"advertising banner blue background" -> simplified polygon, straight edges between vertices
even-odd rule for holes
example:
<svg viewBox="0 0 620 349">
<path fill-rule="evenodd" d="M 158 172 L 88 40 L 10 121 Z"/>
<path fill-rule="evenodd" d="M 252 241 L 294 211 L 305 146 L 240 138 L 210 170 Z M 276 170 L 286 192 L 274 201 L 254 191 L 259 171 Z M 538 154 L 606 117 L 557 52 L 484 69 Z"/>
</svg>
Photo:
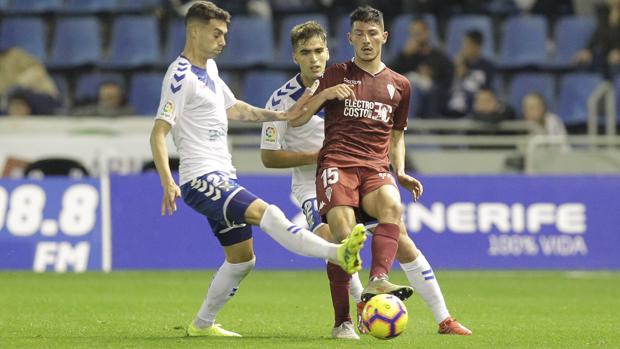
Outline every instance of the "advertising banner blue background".
<svg viewBox="0 0 620 349">
<path fill-rule="evenodd" d="M 605 176 L 575 177 L 476 176 L 472 177 L 421 177 L 425 187 L 424 195 L 418 204 L 414 204 L 409 193 L 401 192 L 405 208 L 405 222 L 414 241 L 436 268 L 489 268 L 493 269 L 520 268 L 595 269 L 620 268 L 620 256 L 614 251 L 620 244 L 620 177 Z M 205 219 L 179 201 L 178 211 L 172 216 L 160 217 L 161 189 L 156 174 L 139 177 L 112 177 L 113 265 L 114 269 L 157 268 L 173 269 L 219 267 L 223 254 Z M 323 268 L 324 262 L 291 254 L 258 229 L 254 228 L 255 247 L 258 268 L 294 269 L 299 268 Z M 240 176 L 240 182 L 250 190 L 267 201 L 280 206 L 289 218 L 301 214 L 290 198 L 290 179 L 286 176 Z M 420 209 L 427 213 L 435 206 L 435 223 L 442 221 L 445 229 L 436 231 L 420 220 Z M 480 222 L 499 221 L 502 231 L 492 224 L 489 232 L 480 232 Z M 369 243 L 362 254 L 369 261 Z M 539 227 L 533 231 L 527 227 L 537 222 Z M 466 227 L 474 228 L 471 232 L 458 232 Z M 561 228 L 573 232 L 567 233 L 557 228 L 558 220 Z M 502 221 L 509 221 L 508 230 Z M 454 230 L 450 230 L 450 216 Z"/>
<path fill-rule="evenodd" d="M 419 203 L 414 203 L 410 194 L 401 191 L 405 210 L 404 221 L 410 235 L 435 268 L 468 269 L 620 269 L 620 258 L 616 250 L 620 244 L 620 176 L 472 176 L 420 177 L 426 190 Z M 96 179 L 81 181 L 53 178 L 39 181 L 23 180 L 0 180 L 0 269 L 20 269 L 44 271 L 73 271 L 83 263 L 86 270 L 102 270 L 102 223 L 100 181 Z M 178 211 L 172 216 L 161 216 L 161 188 L 156 174 L 111 177 L 111 251 L 112 269 L 183 269 L 218 268 L 223 259 L 223 253 L 205 218 L 178 200 Z M 324 269 L 324 261 L 295 255 L 284 249 L 258 228 L 253 227 L 258 269 Z M 304 224 L 303 216 L 290 197 L 290 178 L 286 176 L 240 176 L 240 183 L 266 201 L 278 205 L 296 224 Z M 370 239 L 363 253 L 366 268 L 370 261 Z M 85 252 L 76 247 L 86 242 L 89 249 L 84 262 Z"/>
<path fill-rule="evenodd" d="M 27 269 L 39 271 L 101 270 L 101 222 L 100 187 L 98 179 L 77 180 L 61 178 L 47 178 L 43 180 L 0 180 L 0 269 Z"/>
</svg>

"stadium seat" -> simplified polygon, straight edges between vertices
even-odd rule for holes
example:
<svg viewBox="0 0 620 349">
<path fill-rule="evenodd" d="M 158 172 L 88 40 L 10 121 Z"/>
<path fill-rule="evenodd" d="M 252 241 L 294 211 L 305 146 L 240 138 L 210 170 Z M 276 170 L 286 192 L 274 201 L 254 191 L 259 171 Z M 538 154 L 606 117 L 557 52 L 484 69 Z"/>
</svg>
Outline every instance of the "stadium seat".
<svg viewBox="0 0 620 349">
<path fill-rule="evenodd" d="M 118 17 L 112 26 L 112 32 L 110 48 L 110 54 L 107 61 L 102 62 L 103 67 L 121 69 L 130 69 L 147 65 L 155 65 L 160 61 L 159 34 L 159 29 L 156 18 L 149 16 L 142 16 L 127 15 Z"/>
<path fill-rule="evenodd" d="M 310 20 L 316 20 L 329 34 L 328 20 L 326 16 L 322 14 L 315 13 L 311 14 L 307 14 L 289 15 L 283 18 L 278 31 L 279 33 L 279 40 L 277 54 L 275 61 L 275 66 L 279 68 L 287 68 L 296 67 L 292 59 L 292 52 L 293 52 L 290 41 L 290 32 L 294 26 Z"/>
<path fill-rule="evenodd" d="M 258 71 L 251 71 L 246 74 L 243 85 L 243 100 L 253 106 L 264 108 L 269 98 L 274 91 L 285 83 L 290 77 L 282 72 Z"/>
<path fill-rule="evenodd" d="M 514 76 L 510 83 L 508 97 L 508 104 L 517 111 L 517 115 L 521 115 L 522 109 L 521 105 L 523 97 L 529 93 L 536 92 L 543 96 L 547 105 L 549 110 L 554 110 L 555 102 L 555 88 L 553 76 L 551 74 L 543 73 L 522 73 Z"/>
<path fill-rule="evenodd" d="M 141 12 L 150 10 L 163 6 L 163 0 L 118 0 L 118 10 L 126 12 L 128 11 L 133 12 Z"/>
<path fill-rule="evenodd" d="M 12 13 L 29 14 L 37 14 L 41 13 L 57 11 L 63 8 L 63 0 L 14 0 L 10 1 L 7 10 Z"/>
<path fill-rule="evenodd" d="M 314 9 L 316 9 L 316 5 L 314 0 L 271 0 L 270 3 L 273 11 L 276 12 L 289 12 L 287 13 L 296 12 L 300 13 L 305 12 L 310 12 Z"/>
<path fill-rule="evenodd" d="M 491 19 L 487 16 L 475 15 L 462 15 L 450 18 L 447 25 L 446 40 L 446 50 L 449 55 L 454 58 L 458 53 L 460 51 L 463 39 L 468 31 L 477 30 L 482 34 L 484 40 L 482 50 L 483 55 L 489 59 L 494 59 L 494 42 Z"/>
<path fill-rule="evenodd" d="M 137 115 L 141 115 L 145 116 L 154 117 L 157 111 L 158 106 L 161 93 L 161 89 L 163 78 L 163 74 L 157 73 L 138 73 L 133 76 L 130 84 L 129 93 L 129 103 L 134 109 Z"/>
<path fill-rule="evenodd" d="M 546 63 L 547 57 L 546 45 L 547 39 L 547 22 L 544 16 L 532 15 L 530 16 L 518 16 L 509 18 L 503 24 L 502 35 L 498 62 L 501 68 L 523 68 L 529 66 L 542 66 Z"/>
<path fill-rule="evenodd" d="M 274 47 L 271 21 L 257 17 L 237 16 L 231 23 L 227 37 L 227 44 L 222 53 L 216 60 L 219 66 L 229 68 L 250 68 L 254 66 L 268 64 L 273 62 L 273 55 Z M 291 57 L 289 54 L 287 62 L 291 63 Z M 286 44 L 290 49 L 290 39 Z M 252 32 L 252 36 L 247 34 Z"/>
<path fill-rule="evenodd" d="M 90 64 L 94 64 L 100 60 L 102 46 L 99 23 L 95 17 L 85 16 L 78 17 L 62 18 L 57 21 L 54 32 L 51 52 L 47 65 L 52 68 L 74 68 Z"/>
<path fill-rule="evenodd" d="M 110 12 L 114 12 L 117 8 L 117 0 L 67 0 L 62 12 L 77 13 L 89 13 Z"/>
<path fill-rule="evenodd" d="M 560 81 L 560 91 L 557 110 L 559 117 L 563 119 L 565 123 L 569 125 L 582 124 L 586 123 L 588 114 L 587 101 L 592 94 L 604 79 L 598 73 L 570 73 L 563 76 Z"/>
<path fill-rule="evenodd" d="M 168 23 L 167 28 L 166 40 L 163 57 L 162 58 L 162 65 L 167 68 L 170 63 L 175 60 L 177 56 L 181 54 L 185 44 L 185 26 L 183 20 L 179 18 L 175 18 Z M 228 43 L 228 37 L 227 40 Z"/>
<path fill-rule="evenodd" d="M 98 92 L 99 86 L 104 82 L 111 81 L 120 85 L 125 91 L 125 84 L 123 76 L 117 73 L 89 73 L 77 77 L 74 100 L 76 104 L 82 104 L 96 101 L 98 97 Z"/>
<path fill-rule="evenodd" d="M 387 29 L 390 35 L 388 36 L 387 49 L 383 51 L 384 55 L 384 61 L 389 63 L 391 61 L 396 57 L 406 42 L 409 36 L 409 24 L 417 17 L 410 14 L 404 14 L 396 17 L 392 22 Z M 430 32 L 430 37 L 431 43 L 435 46 L 439 46 L 439 38 L 436 20 L 433 15 L 428 14 L 423 16 L 423 18 L 427 24 Z"/>
<path fill-rule="evenodd" d="M 45 62 L 46 55 L 45 44 L 45 29 L 43 20 L 37 17 L 12 17 L 2 21 L 0 29 L 0 49 L 7 49 L 16 46 L 23 48 L 42 62 Z"/>
<path fill-rule="evenodd" d="M 577 52 L 587 47 L 591 37 L 595 29 L 596 23 L 595 18 L 591 17 L 567 16 L 562 18 L 556 23 L 554 32 L 555 52 L 549 66 L 556 68 L 567 68 L 573 65 L 572 62 Z"/>
</svg>

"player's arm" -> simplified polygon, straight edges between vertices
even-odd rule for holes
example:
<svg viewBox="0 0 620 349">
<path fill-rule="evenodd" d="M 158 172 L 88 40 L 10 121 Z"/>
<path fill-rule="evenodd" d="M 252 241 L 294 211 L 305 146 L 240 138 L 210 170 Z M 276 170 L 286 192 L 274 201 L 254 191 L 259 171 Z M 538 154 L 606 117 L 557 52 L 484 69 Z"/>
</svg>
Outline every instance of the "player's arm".
<svg viewBox="0 0 620 349">
<path fill-rule="evenodd" d="M 411 192 L 415 202 L 423 194 L 423 186 L 418 180 L 405 173 L 405 153 L 404 130 L 397 130 L 393 129 L 391 132 L 389 156 L 392 166 L 400 184 L 409 191 Z"/>
<path fill-rule="evenodd" d="M 305 106 L 306 103 L 310 97 L 310 91 L 308 88 L 301 97 L 286 111 L 278 111 L 259 108 L 253 106 L 243 101 L 238 101 L 229 108 L 227 110 L 227 117 L 231 120 L 251 122 L 280 121 L 288 121 L 295 120 L 306 115 L 307 110 Z"/>
<path fill-rule="evenodd" d="M 261 160 L 266 168 L 290 168 L 299 166 L 316 164 L 318 153 L 316 152 L 297 152 L 282 150 L 277 150 L 261 149 Z"/>
<path fill-rule="evenodd" d="M 171 128 L 171 125 L 165 121 L 157 119 L 153 126 L 150 137 L 150 143 L 152 154 L 160 179 L 163 191 L 163 196 L 161 210 L 161 214 L 165 215 L 167 211 L 170 215 L 175 212 L 177 208 L 175 202 L 176 198 L 180 197 L 180 189 L 175 182 L 170 169 L 168 152 L 166 142 L 166 137 Z"/>
<path fill-rule="evenodd" d="M 304 105 L 304 110 L 301 116 L 292 120 L 289 120 L 289 124 L 294 127 L 297 127 L 303 125 L 309 121 L 312 116 L 318 112 L 322 108 L 324 103 L 330 100 L 338 99 L 339 100 L 343 100 L 347 98 L 356 99 L 355 94 L 353 90 L 353 86 L 348 84 L 343 83 L 325 89 L 313 96 L 315 87 L 310 90 L 310 97 Z"/>
</svg>

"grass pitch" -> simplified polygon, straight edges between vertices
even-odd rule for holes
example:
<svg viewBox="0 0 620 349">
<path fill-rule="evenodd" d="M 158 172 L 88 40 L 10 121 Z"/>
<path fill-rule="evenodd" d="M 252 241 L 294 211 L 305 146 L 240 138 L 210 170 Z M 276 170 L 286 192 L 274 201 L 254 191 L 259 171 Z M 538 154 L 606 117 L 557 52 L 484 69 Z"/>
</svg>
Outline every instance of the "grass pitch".
<svg viewBox="0 0 620 349">
<path fill-rule="evenodd" d="M 480 272 L 454 271 L 437 273 L 451 313 L 475 332 L 472 337 L 438 336 L 431 313 L 416 295 L 407 302 L 410 320 L 407 330 L 398 338 L 384 342 L 365 335 L 360 342 L 335 341 L 329 338 L 333 319 L 326 275 L 321 271 L 283 272 L 256 271 L 247 277 L 237 294 L 222 311 L 218 320 L 225 328 L 240 332 L 245 338 L 184 338 L 184 328 L 197 311 L 212 276 L 212 272 L 130 272 L 67 274 L 0 273 L 0 348 L 279 348 L 467 348 L 619 348 L 620 272 Z M 395 270 L 392 281 L 405 283 L 403 272 Z"/>
</svg>

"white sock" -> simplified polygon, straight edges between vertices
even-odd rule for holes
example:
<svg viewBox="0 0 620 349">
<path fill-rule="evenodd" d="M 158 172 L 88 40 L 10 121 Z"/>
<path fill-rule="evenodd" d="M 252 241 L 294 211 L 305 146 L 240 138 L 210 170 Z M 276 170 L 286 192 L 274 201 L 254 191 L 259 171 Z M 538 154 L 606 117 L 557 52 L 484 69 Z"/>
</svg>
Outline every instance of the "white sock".
<svg viewBox="0 0 620 349">
<path fill-rule="evenodd" d="M 351 274 L 351 278 L 349 292 L 350 295 L 356 303 L 360 303 L 361 301 L 361 297 L 363 289 L 358 273 Z"/>
<path fill-rule="evenodd" d="M 232 264 L 226 261 L 221 266 L 214 276 L 207 293 L 206 297 L 201 306 L 194 322 L 197 327 L 202 328 L 213 326 L 217 314 L 224 305 L 237 291 L 240 283 L 243 279 L 253 268 L 255 264 L 255 257 L 251 260 L 246 262 Z"/>
<path fill-rule="evenodd" d="M 337 250 L 339 245 L 328 242 L 309 231 L 295 225 L 289 221 L 278 207 L 273 205 L 269 205 L 262 218 L 260 224 L 260 228 L 273 238 L 278 243 L 290 251 L 303 256 L 316 257 L 323 259 L 328 259 L 333 261 L 337 261 Z"/>
<path fill-rule="evenodd" d="M 444 300 L 441 290 L 430 265 L 422 253 L 421 252 L 414 261 L 407 263 L 401 264 L 401 267 L 405 273 L 411 285 L 424 301 L 431 309 L 437 323 L 439 323 L 449 316 L 449 313 Z"/>
</svg>

